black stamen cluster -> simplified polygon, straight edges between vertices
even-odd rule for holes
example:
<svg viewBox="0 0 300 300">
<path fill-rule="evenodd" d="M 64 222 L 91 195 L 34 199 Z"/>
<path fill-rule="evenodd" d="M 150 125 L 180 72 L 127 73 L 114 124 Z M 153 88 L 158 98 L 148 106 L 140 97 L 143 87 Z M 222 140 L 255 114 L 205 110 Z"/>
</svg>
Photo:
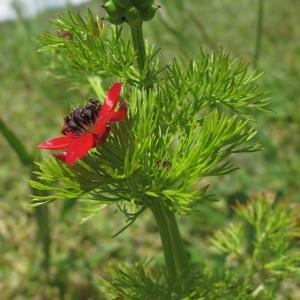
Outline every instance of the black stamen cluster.
<svg viewBox="0 0 300 300">
<path fill-rule="evenodd" d="M 97 119 L 101 106 L 99 101 L 98 100 L 90 99 L 87 105 L 83 108 L 79 108 L 72 111 L 68 116 L 64 118 L 64 124 L 61 132 L 65 135 L 79 135 L 84 133 L 88 131 L 91 126 L 93 126 Z"/>
</svg>

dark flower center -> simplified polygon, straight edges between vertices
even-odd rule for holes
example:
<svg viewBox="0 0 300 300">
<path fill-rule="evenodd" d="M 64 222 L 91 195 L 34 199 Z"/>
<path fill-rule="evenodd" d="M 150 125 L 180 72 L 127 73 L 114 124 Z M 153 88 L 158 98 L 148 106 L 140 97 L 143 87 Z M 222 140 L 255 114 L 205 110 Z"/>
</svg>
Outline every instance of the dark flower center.
<svg viewBox="0 0 300 300">
<path fill-rule="evenodd" d="M 98 100 L 90 99 L 87 105 L 83 108 L 79 108 L 72 111 L 68 116 L 64 118 L 64 124 L 61 132 L 65 135 L 73 135 L 77 136 L 82 134 L 90 130 L 97 120 L 98 114 L 101 108 L 100 102 Z"/>
</svg>

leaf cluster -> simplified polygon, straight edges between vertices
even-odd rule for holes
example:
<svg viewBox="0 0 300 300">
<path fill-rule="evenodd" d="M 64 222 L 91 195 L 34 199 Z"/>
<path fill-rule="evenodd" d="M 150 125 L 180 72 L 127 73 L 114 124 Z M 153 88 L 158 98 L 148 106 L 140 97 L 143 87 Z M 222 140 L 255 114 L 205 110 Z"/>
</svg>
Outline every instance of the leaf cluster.
<svg viewBox="0 0 300 300">
<path fill-rule="evenodd" d="M 153 60 L 156 53 L 153 48 L 148 49 L 148 56 L 145 65 L 145 71 L 140 72 L 136 60 L 136 56 L 131 39 L 124 38 L 123 27 L 107 27 L 99 19 L 99 17 L 94 17 L 89 9 L 87 16 L 83 17 L 78 13 L 68 12 L 51 21 L 52 25 L 57 29 L 53 32 L 49 32 L 39 36 L 40 52 L 50 52 L 51 55 L 49 67 L 51 71 L 56 77 L 67 80 L 73 85 L 78 87 L 89 80 L 89 78 L 97 76 L 102 79 L 119 80 L 123 82 L 129 82 L 132 84 L 137 84 L 149 80 L 146 69 L 150 68 L 150 63 L 152 66 L 151 76 L 157 76 L 160 72 L 157 65 Z"/>
<path fill-rule="evenodd" d="M 273 299 L 269 295 L 261 293 L 257 298 L 254 293 L 255 289 L 251 284 L 249 278 L 243 276 L 237 277 L 228 273 L 221 273 L 201 272 L 196 265 L 189 274 L 185 274 L 178 282 L 173 282 L 172 287 L 168 284 L 165 271 L 160 268 L 152 269 L 146 264 L 138 263 L 128 266 L 124 266 L 118 269 L 111 269 L 109 279 L 103 279 L 101 283 L 101 288 L 107 298 L 112 299 L 132 299 L 136 300 L 149 299 L 166 300 L 164 299 L 177 300 L 214 300 L 218 299 L 231 300 L 252 300 L 256 299 L 265 300 L 269 300 Z"/>
<path fill-rule="evenodd" d="M 251 116 L 253 109 L 266 110 L 269 101 L 264 93 L 260 91 L 257 82 L 260 75 L 253 71 L 249 71 L 248 65 L 239 59 L 231 59 L 224 49 L 210 54 L 203 48 L 195 59 L 190 59 L 189 63 L 179 62 L 175 59 L 168 69 L 166 89 L 171 97 L 169 101 L 173 101 L 178 104 L 185 104 L 185 112 L 187 115 L 194 114 L 206 107 L 216 107 L 240 114 Z M 186 100 L 190 100 L 187 106 Z"/>
<path fill-rule="evenodd" d="M 212 240 L 213 247 L 220 253 L 224 254 L 227 259 L 233 261 L 236 268 L 253 275 L 257 279 L 273 282 L 282 278 L 288 277 L 299 276 L 300 272 L 299 247 L 300 228 L 298 219 L 299 209 L 292 207 L 290 203 L 280 202 L 275 203 L 271 197 L 266 195 L 259 195 L 245 205 L 237 205 L 236 212 L 238 218 L 225 229 L 217 232 Z"/>
</svg>

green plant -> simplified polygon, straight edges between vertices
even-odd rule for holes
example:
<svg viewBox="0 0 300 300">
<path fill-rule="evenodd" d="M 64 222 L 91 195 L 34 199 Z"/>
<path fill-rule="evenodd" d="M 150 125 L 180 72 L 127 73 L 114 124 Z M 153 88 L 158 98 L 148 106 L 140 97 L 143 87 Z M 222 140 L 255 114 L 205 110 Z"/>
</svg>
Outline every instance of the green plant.
<svg viewBox="0 0 300 300">
<path fill-rule="evenodd" d="M 212 241 L 213 247 L 220 253 L 227 257 L 233 268 L 248 274 L 252 277 L 252 281 L 257 285 L 261 284 L 261 290 L 272 290 L 275 296 L 280 287 L 280 282 L 286 278 L 291 278 L 299 276 L 300 270 L 300 262 L 298 253 L 300 230 L 298 215 L 298 207 L 288 202 L 276 202 L 272 194 L 258 195 L 246 204 L 242 205 L 240 204 L 235 207 L 237 218 L 224 230 L 217 231 Z"/>
<path fill-rule="evenodd" d="M 239 299 L 273 297 L 270 291 L 257 292 L 251 276 L 243 278 L 240 286 L 234 275 L 219 280 L 204 271 L 195 271 L 189 260 L 180 235 L 175 214 L 188 214 L 197 211 L 202 202 L 215 200 L 216 196 L 211 191 L 208 180 L 212 176 L 219 176 L 232 172 L 236 167 L 229 161 L 232 155 L 260 150 L 260 146 L 255 140 L 254 112 L 266 110 L 268 101 L 257 85 L 258 74 L 250 71 L 242 61 L 229 57 L 224 50 L 212 53 L 202 49 L 199 56 L 186 62 L 176 59 L 169 65 L 161 66 L 155 48 L 145 47 L 142 28 L 144 19 L 139 16 L 133 19 L 118 15 L 118 2 L 110 1 L 104 4 L 110 20 L 119 17 L 118 23 L 129 23 L 131 38 L 122 27 L 105 27 L 89 12 L 86 18 L 70 12 L 53 21 L 59 31 L 41 36 L 41 50 L 53 51 L 56 60 L 55 71 L 76 84 L 88 83 L 98 98 L 102 98 L 104 90 L 117 80 L 125 84 L 122 94 L 128 106 L 127 117 L 122 123 L 110 124 L 111 132 L 105 143 L 93 144 L 93 150 L 74 164 L 68 165 L 52 157 L 38 164 L 37 179 L 30 184 L 36 189 L 49 191 L 49 196 L 34 195 L 34 204 L 39 205 L 58 200 L 80 198 L 83 204 L 91 205 L 91 216 L 103 205 L 116 205 L 127 218 L 128 222 L 120 233 L 136 220 L 148 208 L 156 221 L 161 238 L 166 264 L 166 276 L 162 280 L 148 276 L 143 267 L 138 266 L 117 276 L 111 292 L 126 299 L 142 299 L 159 291 L 160 297 L 173 297 L 177 299 L 215 299 L 227 293 L 229 298 L 236 294 Z M 203 295 L 203 287 L 211 281 L 214 288 Z M 230 234 L 234 236 L 240 232 L 235 227 Z M 184 280 L 187 274 L 191 275 L 190 280 Z M 138 279 L 143 279 L 137 287 Z M 237 246 L 233 243 L 230 250 Z"/>
</svg>

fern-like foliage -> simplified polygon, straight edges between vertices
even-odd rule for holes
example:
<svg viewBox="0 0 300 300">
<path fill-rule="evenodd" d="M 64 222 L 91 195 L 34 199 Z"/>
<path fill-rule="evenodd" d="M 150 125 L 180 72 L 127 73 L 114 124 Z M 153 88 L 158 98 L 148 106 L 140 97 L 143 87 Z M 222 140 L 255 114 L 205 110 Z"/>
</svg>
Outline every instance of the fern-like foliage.
<svg viewBox="0 0 300 300">
<path fill-rule="evenodd" d="M 212 240 L 213 245 L 216 250 L 224 255 L 230 261 L 234 261 L 233 265 L 241 271 L 252 275 L 254 281 L 260 281 L 265 285 L 271 284 L 278 288 L 275 283 L 284 278 L 288 277 L 293 278 L 294 276 L 298 277 L 300 273 L 299 244 L 300 229 L 298 215 L 299 217 L 299 209 L 292 207 L 290 203 L 282 202 L 275 203 L 272 197 L 265 194 L 256 197 L 245 205 L 239 205 L 235 208 L 238 219 L 231 224 L 224 230 L 217 232 Z"/>
<path fill-rule="evenodd" d="M 137 300 L 151 299 L 164 300 L 219 300 L 219 299 L 226 300 L 273 300 L 269 294 L 263 292 L 256 295 L 255 289 L 251 282 L 250 278 L 243 276 L 237 276 L 227 273 L 223 273 L 201 272 L 198 267 L 194 267 L 191 272 L 183 277 L 177 282 L 172 282 L 172 287 L 168 284 L 164 269 L 159 268 L 154 270 L 146 264 L 138 263 L 128 266 L 124 266 L 117 270 L 111 270 L 109 279 L 103 279 L 100 286 L 102 291 L 108 299 Z"/>
<path fill-rule="evenodd" d="M 238 59 L 231 59 L 224 49 L 209 55 L 206 50 L 202 49 L 196 59 L 191 59 L 188 63 L 184 62 L 179 62 L 175 59 L 168 69 L 168 75 L 166 87 L 169 95 L 172 95 L 169 100 L 186 108 L 185 112 L 188 118 L 190 114 L 194 114 L 206 107 L 218 107 L 242 114 L 251 115 L 251 109 L 265 110 L 268 100 L 262 92 L 258 91 L 258 87 L 256 82 L 259 76 L 256 72 L 250 71 L 245 63 Z"/>
<path fill-rule="evenodd" d="M 57 77 L 66 79 L 74 85 L 78 87 L 84 83 L 92 76 L 98 76 L 103 79 L 110 78 L 116 80 L 117 78 L 123 82 L 129 82 L 133 84 L 138 84 L 150 79 L 147 72 L 140 72 L 136 63 L 136 56 L 130 39 L 125 39 L 123 33 L 122 27 L 107 28 L 98 18 L 93 16 L 89 9 L 87 16 L 83 17 L 78 13 L 68 12 L 51 21 L 52 25 L 56 28 L 56 31 L 44 34 L 39 37 L 40 45 L 40 51 L 46 51 L 52 53 L 53 58 L 49 66 L 51 70 Z M 156 51 L 152 48 L 148 50 L 148 55 L 145 68 L 149 68 L 150 62 L 152 67 L 151 73 L 153 81 L 160 71 L 156 63 L 153 59 Z"/>
</svg>

